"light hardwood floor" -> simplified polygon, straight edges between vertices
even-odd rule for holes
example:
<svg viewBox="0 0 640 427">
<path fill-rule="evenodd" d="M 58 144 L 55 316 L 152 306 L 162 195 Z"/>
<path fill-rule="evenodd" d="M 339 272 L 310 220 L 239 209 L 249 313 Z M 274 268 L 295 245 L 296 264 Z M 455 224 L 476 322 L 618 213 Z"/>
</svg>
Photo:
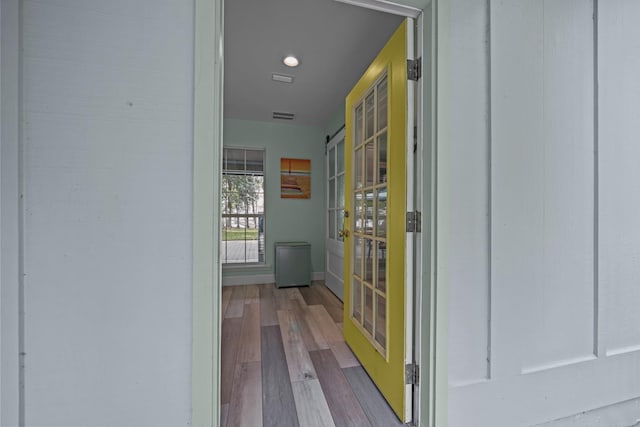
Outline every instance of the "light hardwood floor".
<svg viewBox="0 0 640 427">
<path fill-rule="evenodd" d="M 344 426 L 365 427 L 389 427 L 402 425 L 344 341 L 342 334 L 342 303 L 320 282 L 308 287 L 278 289 L 273 284 L 225 287 L 222 294 L 221 427 L 340 427 Z"/>
</svg>

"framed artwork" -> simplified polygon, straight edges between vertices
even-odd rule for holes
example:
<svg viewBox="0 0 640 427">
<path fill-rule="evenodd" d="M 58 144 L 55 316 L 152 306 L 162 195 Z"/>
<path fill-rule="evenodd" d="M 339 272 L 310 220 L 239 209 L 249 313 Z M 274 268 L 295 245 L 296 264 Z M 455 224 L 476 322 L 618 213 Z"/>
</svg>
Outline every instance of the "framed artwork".
<svg viewBox="0 0 640 427">
<path fill-rule="evenodd" d="M 311 197 L 311 161 L 307 159 L 281 158 L 281 198 L 308 199 Z"/>
</svg>

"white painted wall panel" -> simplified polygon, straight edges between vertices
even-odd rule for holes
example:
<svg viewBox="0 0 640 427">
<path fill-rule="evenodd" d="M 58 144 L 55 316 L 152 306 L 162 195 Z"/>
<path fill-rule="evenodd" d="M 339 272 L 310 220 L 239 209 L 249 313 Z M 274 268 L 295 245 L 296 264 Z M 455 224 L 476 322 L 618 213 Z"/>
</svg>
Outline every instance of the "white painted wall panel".
<svg viewBox="0 0 640 427">
<path fill-rule="evenodd" d="M 451 237 L 449 253 L 438 255 L 438 262 L 447 262 L 449 272 L 465 268 L 464 260 L 452 254 L 465 252 L 454 233 L 468 224 L 484 220 L 483 210 L 453 213 L 462 207 L 458 200 L 474 200 L 478 182 L 465 182 L 458 165 L 477 172 L 488 160 L 475 152 L 476 160 L 468 158 L 478 139 L 464 138 L 460 117 L 467 117 L 471 128 L 488 114 L 490 118 L 490 190 L 480 193 L 490 201 L 489 246 L 484 253 L 479 245 L 476 257 L 490 256 L 490 311 L 484 319 L 474 310 L 462 310 L 465 291 L 476 292 L 475 286 L 459 274 L 450 274 L 450 326 L 449 367 L 448 426 L 513 427 L 541 424 L 561 425 L 628 426 L 640 421 L 636 403 L 640 395 L 638 316 L 638 251 L 640 240 L 637 213 L 640 207 L 638 175 L 632 165 L 640 153 L 635 147 L 640 134 L 640 86 L 634 79 L 640 72 L 640 38 L 635 23 L 640 22 L 640 6 L 627 1 L 599 2 L 599 33 L 594 26 L 594 2 L 590 0 L 492 0 L 485 3 L 490 25 L 489 73 L 490 109 L 477 108 L 480 88 L 457 92 L 451 99 L 450 159 L 438 163 L 440 211 L 452 213 L 438 222 L 448 224 L 438 235 Z M 461 354 L 451 354 L 453 348 L 474 348 L 478 341 L 461 339 L 459 331 L 487 321 L 491 324 L 489 377 L 482 381 L 461 381 Z M 451 41 L 469 39 L 469 23 L 478 18 L 478 4 L 470 1 L 453 0 L 451 6 Z M 477 53 L 451 49 L 451 90 L 463 86 L 477 71 L 470 59 Z M 594 47 L 599 34 L 598 58 Z M 595 94 L 596 77 L 601 87 Z"/>
<path fill-rule="evenodd" d="M 599 5 L 599 75 L 600 79 L 599 132 L 600 252 L 600 285 L 603 292 L 603 311 L 602 316 L 606 353 L 610 355 L 640 350 L 640 170 L 638 162 L 640 158 L 640 52 L 640 2 L 617 0 L 613 1 L 601 1 Z"/>
<path fill-rule="evenodd" d="M 452 143 L 450 149 L 456 161 L 451 164 L 451 214 L 450 271 L 451 277 L 449 319 L 449 382 L 453 385 L 472 383 L 485 379 L 488 375 L 489 315 L 489 146 L 488 111 L 489 107 L 488 88 L 488 13 L 485 0 L 457 0 L 451 2 L 452 15 L 456 17 L 455 24 L 459 30 L 452 34 L 451 45 L 452 57 L 460 66 L 452 69 L 452 120 L 455 124 L 451 130 Z"/>
<path fill-rule="evenodd" d="M 0 426 L 17 426 L 19 421 L 19 358 L 20 338 L 19 317 L 20 303 L 19 270 L 19 170 L 18 166 L 19 108 L 19 0 L 2 0 L 0 4 L 0 183 Z"/>
<path fill-rule="evenodd" d="M 26 425 L 105 426 L 185 426 L 190 423 L 191 305 L 191 246 L 193 35 L 193 2 L 147 1 L 89 2 L 85 1 L 24 1 L 24 113 L 25 251 Z"/>
<path fill-rule="evenodd" d="M 492 260 L 496 374 L 535 370 L 571 363 L 593 357 L 594 341 L 594 76 L 592 2 L 588 0 L 540 1 L 525 0 L 492 3 L 491 25 L 492 93 Z"/>
</svg>

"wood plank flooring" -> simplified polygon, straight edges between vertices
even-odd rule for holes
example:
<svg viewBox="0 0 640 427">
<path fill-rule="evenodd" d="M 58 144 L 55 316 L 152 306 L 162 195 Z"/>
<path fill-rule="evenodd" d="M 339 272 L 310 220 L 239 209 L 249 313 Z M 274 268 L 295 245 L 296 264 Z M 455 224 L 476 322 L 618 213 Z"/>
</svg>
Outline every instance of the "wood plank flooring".
<svg viewBox="0 0 640 427">
<path fill-rule="evenodd" d="M 342 338 L 342 303 L 320 282 L 309 287 L 276 289 L 274 284 L 226 287 L 222 292 L 221 427 L 344 427 L 389 427 L 402 425 Z"/>
</svg>

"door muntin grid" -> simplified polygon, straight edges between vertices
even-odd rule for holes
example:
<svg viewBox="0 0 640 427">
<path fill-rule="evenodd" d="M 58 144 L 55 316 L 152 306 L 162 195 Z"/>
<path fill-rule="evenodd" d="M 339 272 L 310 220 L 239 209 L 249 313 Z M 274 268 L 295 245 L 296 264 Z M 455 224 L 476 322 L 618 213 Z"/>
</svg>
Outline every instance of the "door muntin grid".
<svg viewBox="0 0 640 427">
<path fill-rule="evenodd" d="M 352 276 L 352 292 L 350 312 L 351 318 L 365 336 L 383 357 L 387 358 L 388 314 L 387 291 L 386 252 L 387 169 L 388 137 L 387 127 L 388 119 L 388 95 L 387 74 L 386 69 L 355 106 L 354 111 L 355 119 L 353 153 L 353 187 L 350 191 L 354 206 L 352 250 L 353 255 Z"/>
</svg>

